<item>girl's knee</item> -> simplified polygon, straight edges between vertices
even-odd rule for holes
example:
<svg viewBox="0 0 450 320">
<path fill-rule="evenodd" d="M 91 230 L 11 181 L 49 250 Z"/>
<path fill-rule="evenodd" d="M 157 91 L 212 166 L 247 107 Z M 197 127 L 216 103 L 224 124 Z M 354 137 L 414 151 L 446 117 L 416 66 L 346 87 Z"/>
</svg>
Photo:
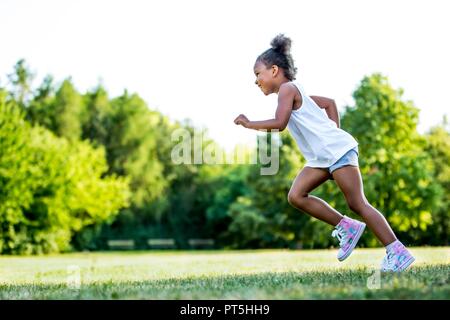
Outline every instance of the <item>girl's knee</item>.
<svg viewBox="0 0 450 320">
<path fill-rule="evenodd" d="M 294 207 L 298 208 L 303 206 L 304 200 L 307 196 L 307 193 L 306 196 L 304 194 L 291 191 L 290 190 L 287 197 L 288 203 Z"/>
<path fill-rule="evenodd" d="M 367 208 L 368 208 L 369 204 L 368 202 L 361 199 L 362 200 L 356 200 L 348 201 L 347 203 L 350 210 L 359 215 L 363 215 Z"/>
<path fill-rule="evenodd" d="M 295 201 L 295 194 L 294 196 L 293 192 L 290 191 L 288 194 L 287 199 L 288 203 L 292 206 L 296 206 L 294 205 Z"/>
</svg>

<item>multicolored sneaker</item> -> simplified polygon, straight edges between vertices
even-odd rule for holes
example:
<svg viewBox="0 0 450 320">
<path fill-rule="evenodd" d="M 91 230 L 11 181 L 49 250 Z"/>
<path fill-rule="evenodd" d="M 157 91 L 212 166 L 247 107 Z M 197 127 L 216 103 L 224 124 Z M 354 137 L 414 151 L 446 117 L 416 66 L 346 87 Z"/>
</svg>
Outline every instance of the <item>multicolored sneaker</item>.
<svg viewBox="0 0 450 320">
<path fill-rule="evenodd" d="M 344 217 L 335 228 L 332 233 L 332 236 L 338 238 L 339 240 L 340 249 L 337 256 L 338 260 L 342 261 L 348 257 L 351 253 L 355 247 L 361 236 L 365 228 L 366 224 L 350 218 L 346 216 Z"/>
<path fill-rule="evenodd" d="M 386 251 L 386 255 L 383 260 L 381 267 L 381 272 L 400 272 L 404 270 L 410 266 L 415 260 L 415 259 L 412 255 L 400 241 L 396 240 Z"/>
</svg>

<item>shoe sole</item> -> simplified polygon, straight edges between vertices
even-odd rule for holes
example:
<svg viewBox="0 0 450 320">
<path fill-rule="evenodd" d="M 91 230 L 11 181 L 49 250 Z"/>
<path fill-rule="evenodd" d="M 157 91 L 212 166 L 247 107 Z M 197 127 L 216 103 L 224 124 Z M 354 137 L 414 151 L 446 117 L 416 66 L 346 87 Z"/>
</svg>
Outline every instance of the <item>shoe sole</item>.
<svg viewBox="0 0 450 320">
<path fill-rule="evenodd" d="M 342 261 L 346 259 L 352 252 L 360 238 L 362 234 L 365 229 L 366 225 L 365 223 L 361 223 L 356 235 L 355 236 L 354 240 L 351 245 L 350 248 L 345 255 L 339 258 L 338 256 L 338 261 Z"/>
</svg>

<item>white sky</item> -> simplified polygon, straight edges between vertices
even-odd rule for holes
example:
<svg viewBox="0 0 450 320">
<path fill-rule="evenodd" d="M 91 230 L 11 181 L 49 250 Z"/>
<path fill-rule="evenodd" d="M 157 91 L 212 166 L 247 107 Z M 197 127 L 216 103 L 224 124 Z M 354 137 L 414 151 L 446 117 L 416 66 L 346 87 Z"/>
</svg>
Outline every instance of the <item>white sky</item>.
<svg viewBox="0 0 450 320">
<path fill-rule="evenodd" d="M 262 120 L 273 117 L 276 107 L 277 95 L 264 96 L 254 84 L 253 64 L 257 56 L 270 47 L 270 41 L 277 33 L 284 33 L 293 40 L 292 52 L 298 69 L 297 78 L 309 95 L 322 95 L 335 99 L 341 112 L 346 104 L 354 104 L 351 95 L 363 77 L 374 72 L 380 72 L 389 77 L 394 88 L 402 87 L 405 91 L 404 98 L 412 100 L 421 109 L 419 127 L 420 132 L 441 121 L 443 115 L 450 110 L 447 94 L 450 83 L 449 9 L 447 0 L 378 0 L 374 1 L 326 0 L 303 1 L 273 0 L 180 1 L 96 0 L 51 1 L 1 0 L 0 5 L 1 46 L 0 51 L 0 84 L 4 85 L 17 60 L 24 57 L 37 75 L 36 86 L 46 74 L 52 74 L 58 82 L 71 75 L 76 86 L 81 92 L 93 88 L 101 80 L 112 97 L 120 95 L 126 87 L 130 92 L 136 92 L 147 101 L 148 105 L 173 119 L 191 118 L 196 126 L 208 128 L 211 137 L 228 149 L 238 143 L 253 143 L 258 132 L 237 126 L 232 122 L 237 115 L 244 113 L 252 120 Z"/>
</svg>

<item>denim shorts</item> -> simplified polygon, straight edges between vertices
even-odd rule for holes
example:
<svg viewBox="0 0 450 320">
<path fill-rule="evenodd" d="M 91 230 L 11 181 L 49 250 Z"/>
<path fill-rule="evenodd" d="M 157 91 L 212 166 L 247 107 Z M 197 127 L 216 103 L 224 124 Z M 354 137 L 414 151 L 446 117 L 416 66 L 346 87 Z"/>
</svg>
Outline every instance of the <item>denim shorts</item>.
<svg viewBox="0 0 450 320">
<path fill-rule="evenodd" d="M 327 169 L 330 173 L 330 174 L 334 171 L 342 167 L 349 165 L 354 166 L 358 166 L 358 154 L 359 156 L 358 146 L 356 146 L 356 147 L 350 150 L 341 157 L 340 159 Z"/>
</svg>

